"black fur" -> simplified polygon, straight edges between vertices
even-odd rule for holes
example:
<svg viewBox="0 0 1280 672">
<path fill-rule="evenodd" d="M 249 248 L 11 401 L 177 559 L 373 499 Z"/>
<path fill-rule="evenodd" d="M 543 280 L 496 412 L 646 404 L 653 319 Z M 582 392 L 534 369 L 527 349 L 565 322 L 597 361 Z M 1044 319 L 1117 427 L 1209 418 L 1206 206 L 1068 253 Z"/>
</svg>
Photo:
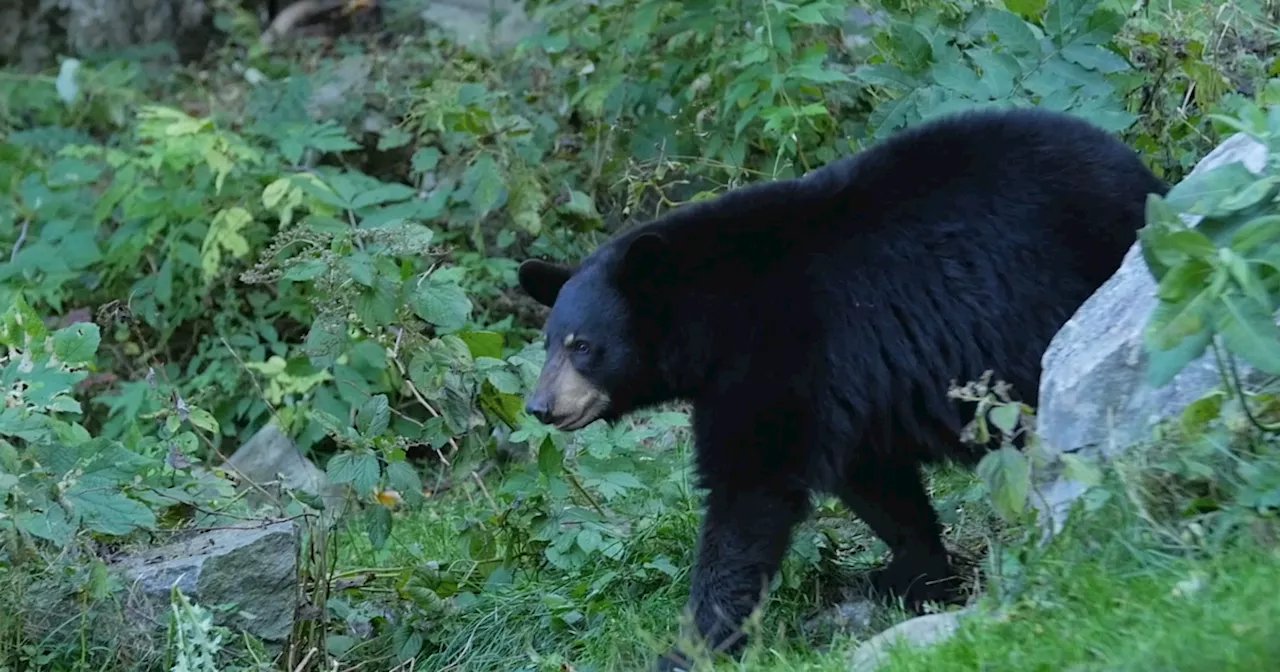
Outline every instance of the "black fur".
<svg viewBox="0 0 1280 672">
<path fill-rule="evenodd" d="M 532 261 L 520 270 L 521 283 L 538 299 L 554 306 L 546 328 L 550 348 L 569 332 L 592 343 L 573 363 L 588 379 L 612 393 L 608 420 L 642 406 L 679 398 L 693 401 L 698 475 L 709 493 L 690 599 L 698 630 L 710 643 L 736 652 L 745 640 L 734 630 L 755 605 L 784 556 L 793 526 L 809 513 L 811 491 L 835 493 L 889 545 L 893 562 L 875 577 L 876 585 L 913 603 L 950 597 L 951 566 L 918 467 L 947 458 L 972 466 L 982 451 L 958 442 L 967 409 L 946 397 L 949 382 L 974 380 L 989 368 L 1033 406 L 1037 401 L 1041 357 L 1053 335 L 1088 296 L 1113 274 L 1143 223 L 1146 196 L 1167 189 L 1119 140 L 1075 118 L 1039 110 L 969 112 L 923 124 L 800 179 L 758 184 L 677 211 L 617 237 L 589 256 L 574 274 Z"/>
</svg>

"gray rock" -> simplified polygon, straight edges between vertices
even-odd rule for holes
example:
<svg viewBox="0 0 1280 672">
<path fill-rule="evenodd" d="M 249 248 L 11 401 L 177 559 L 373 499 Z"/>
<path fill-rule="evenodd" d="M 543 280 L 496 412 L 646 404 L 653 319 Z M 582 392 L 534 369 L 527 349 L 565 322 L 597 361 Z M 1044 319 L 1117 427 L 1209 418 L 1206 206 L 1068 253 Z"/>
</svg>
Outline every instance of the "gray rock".
<svg viewBox="0 0 1280 672">
<path fill-rule="evenodd" d="M 1037 429 L 1051 456 L 1068 453 L 1111 458 L 1150 439 L 1155 425 L 1178 414 L 1189 404 L 1220 385 L 1220 377 L 1211 351 L 1192 363 L 1163 388 L 1152 388 L 1147 382 L 1143 331 L 1156 304 L 1156 284 L 1142 258 L 1140 244 L 1133 244 L 1118 271 L 1088 299 L 1055 336 L 1044 355 L 1037 416 Z M 1071 504 L 1086 490 L 1081 484 L 1069 482 L 1052 469 L 1039 476 L 1038 495 L 1033 499 L 1050 534 L 1059 532 Z M 1192 175 L 1239 161 L 1255 173 L 1262 171 L 1267 158 L 1267 148 L 1245 134 L 1235 134 L 1198 163 Z M 1257 379 L 1257 371 L 1242 366 L 1242 373 L 1249 380 Z M 1193 226 L 1200 220 L 1184 214 L 1184 221 Z"/>
<path fill-rule="evenodd" d="M 228 458 L 227 463 L 235 468 L 239 475 L 249 479 L 274 495 L 281 493 L 277 483 L 292 490 L 307 492 L 321 499 L 325 506 L 324 520 L 331 521 L 341 514 L 345 503 L 344 492 L 340 485 L 330 483 L 326 475 L 299 451 L 295 443 L 272 422 L 265 426 Z M 268 503 L 260 490 L 243 483 L 241 489 L 247 489 L 246 500 L 254 506 Z"/>
<path fill-rule="evenodd" d="M 85 644 L 111 652 L 115 660 L 136 663 L 142 669 L 164 662 L 170 614 L 171 588 L 176 584 L 190 600 L 212 611 L 215 623 L 254 635 L 274 650 L 285 643 L 294 623 L 298 586 L 297 560 L 301 535 L 293 521 L 278 522 L 244 523 L 237 529 L 215 529 L 186 534 L 174 542 L 135 553 L 127 551 L 105 565 L 111 591 L 88 600 L 82 584 L 68 571 L 55 571 L 37 580 L 24 594 L 20 611 L 26 637 L 53 647 L 78 647 Z M 84 566 L 85 558 L 70 560 L 71 565 Z"/>
<path fill-rule="evenodd" d="M 524 10 L 523 3 L 510 0 L 434 0 L 422 12 L 422 17 L 430 23 L 439 26 L 457 42 L 475 48 L 486 45 L 499 50 L 511 49 L 522 39 L 534 33 L 539 26 Z"/>
<path fill-rule="evenodd" d="M 176 584 L 189 599 L 214 611 L 216 624 L 248 632 L 268 642 L 281 642 L 291 633 L 297 599 L 297 565 L 300 537 L 295 525 L 290 521 L 234 529 L 219 529 L 202 532 L 177 542 L 125 558 L 112 566 L 126 579 L 126 608 L 156 622 L 164 623 L 169 609 L 171 588 Z M 234 609 L 218 610 L 224 605 L 234 605 Z"/>
<path fill-rule="evenodd" d="M 929 647 L 942 643 L 954 636 L 960 626 L 963 619 L 974 613 L 971 607 L 958 611 L 920 616 L 900 623 L 878 634 L 861 644 L 853 653 L 851 668 L 853 672 L 872 672 L 882 666 L 887 660 L 891 649 L 899 644 L 913 648 Z"/>
</svg>

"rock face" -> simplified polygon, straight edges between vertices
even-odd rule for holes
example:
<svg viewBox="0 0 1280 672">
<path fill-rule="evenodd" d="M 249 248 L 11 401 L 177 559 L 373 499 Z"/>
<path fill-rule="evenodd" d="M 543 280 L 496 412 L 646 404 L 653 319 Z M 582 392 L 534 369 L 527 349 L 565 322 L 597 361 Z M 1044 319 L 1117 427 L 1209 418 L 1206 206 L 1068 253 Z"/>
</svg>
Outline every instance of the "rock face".
<svg viewBox="0 0 1280 672">
<path fill-rule="evenodd" d="M 21 610 L 26 636 L 36 641 L 61 641 L 70 646 L 82 645 L 81 634 L 91 645 L 111 652 L 112 657 L 127 668 L 134 663 L 144 668 L 163 659 L 168 635 L 171 589 L 175 583 L 190 600 L 212 611 L 215 623 L 254 635 L 270 647 L 282 645 L 292 630 L 297 602 L 298 580 L 297 560 L 302 537 L 293 521 L 280 522 L 242 523 L 238 529 L 216 529 L 185 535 L 180 540 L 111 561 L 105 567 L 115 589 L 108 595 L 86 600 L 83 592 L 60 571 L 37 581 L 25 595 Z"/>
<path fill-rule="evenodd" d="M 204 532 L 170 545 L 156 548 L 118 562 L 114 566 L 125 579 L 127 599 L 124 607 L 161 623 L 166 621 L 171 589 L 175 583 L 190 599 L 216 612 L 215 623 L 248 632 L 268 642 L 280 642 L 288 636 L 292 628 L 296 601 L 299 533 L 293 522 L 281 522 L 247 529 L 221 529 Z M 218 606 L 235 604 L 234 610 L 218 611 Z"/>
<path fill-rule="evenodd" d="M 1149 439 L 1154 425 L 1175 416 L 1188 405 L 1220 384 L 1220 377 L 1211 351 L 1192 363 L 1163 388 L 1152 388 L 1146 381 L 1147 360 L 1142 333 L 1156 304 L 1156 284 L 1142 258 L 1140 244 L 1134 243 L 1115 275 L 1090 297 L 1056 335 L 1042 359 L 1043 370 L 1036 427 L 1049 452 L 1111 457 Z M 1198 163 L 1192 175 L 1239 161 L 1256 174 L 1264 168 L 1268 149 L 1245 134 L 1235 134 Z M 1052 474 L 1038 486 L 1044 499 L 1034 498 L 1038 509 L 1052 513 L 1045 520 L 1056 534 L 1071 503 L 1086 490 L 1082 485 Z M 1258 373 L 1240 362 L 1246 381 Z M 1188 224 L 1196 225 L 1200 219 L 1183 215 Z"/>
</svg>

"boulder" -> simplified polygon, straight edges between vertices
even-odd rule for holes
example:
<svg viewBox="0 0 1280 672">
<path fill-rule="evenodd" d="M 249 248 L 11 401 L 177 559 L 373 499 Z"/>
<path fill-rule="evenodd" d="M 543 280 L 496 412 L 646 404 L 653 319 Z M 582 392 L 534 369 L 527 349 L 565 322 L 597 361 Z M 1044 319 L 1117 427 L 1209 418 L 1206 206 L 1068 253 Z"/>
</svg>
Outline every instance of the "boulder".
<svg viewBox="0 0 1280 672">
<path fill-rule="evenodd" d="M 963 610 L 926 615 L 913 618 L 881 632 L 862 643 L 853 653 L 851 666 L 852 672 L 873 672 L 881 667 L 887 660 L 891 649 L 898 645 L 916 648 L 935 646 L 952 638 L 958 630 L 963 619 L 975 612 L 971 606 Z"/>
<path fill-rule="evenodd" d="M 283 645 L 292 630 L 298 598 L 298 559 L 301 537 L 294 521 L 264 521 L 182 534 L 170 543 L 137 552 L 125 551 L 105 564 L 104 582 L 90 576 L 90 570 L 83 570 L 83 579 L 72 578 L 81 569 L 56 571 L 38 580 L 25 594 L 20 614 L 28 639 L 56 646 L 90 646 L 111 652 L 112 659 L 123 668 L 144 667 L 163 662 L 167 641 L 172 587 L 176 584 L 190 600 L 213 612 L 215 624 L 252 634 L 273 650 Z M 83 567 L 83 557 L 71 563 Z"/>
<path fill-rule="evenodd" d="M 111 566 L 124 578 L 126 591 L 125 608 L 156 622 L 164 623 L 167 618 L 172 588 L 175 584 L 192 601 L 214 611 L 216 624 L 250 633 L 268 642 L 281 643 L 291 632 L 297 600 L 297 562 L 300 540 L 297 526 L 291 521 L 203 531 L 176 542 L 121 559 Z M 222 610 L 223 605 L 235 608 Z"/>
<path fill-rule="evenodd" d="M 1151 438 L 1153 428 L 1162 421 L 1176 417 L 1189 404 L 1217 387 L 1221 380 L 1212 351 L 1190 364 L 1167 385 L 1158 389 L 1147 384 L 1143 332 L 1156 303 L 1156 284 L 1142 257 L 1140 243 L 1133 244 L 1118 271 L 1084 303 L 1055 336 L 1042 359 L 1043 372 L 1039 392 L 1037 430 L 1051 456 L 1076 453 L 1087 457 L 1113 457 Z M 1065 478 L 1055 469 L 1039 474 L 1034 502 L 1050 535 L 1058 533 L 1071 504 L 1087 490 L 1083 485 Z M 1267 160 L 1267 147 L 1246 135 L 1236 133 L 1199 162 L 1191 174 L 1197 174 L 1239 161 L 1254 173 L 1261 172 Z M 1258 379 L 1258 372 L 1240 363 L 1245 382 Z M 1184 220 L 1194 227 L 1201 218 L 1183 214 Z"/>
<path fill-rule="evenodd" d="M 278 495 L 281 485 L 291 490 L 309 493 L 323 501 L 325 509 L 322 519 L 331 523 L 341 514 L 345 503 L 344 492 L 340 485 L 330 483 L 326 474 L 301 453 L 294 442 L 273 423 L 268 423 L 226 460 L 228 465 L 239 475 L 252 481 L 267 492 Z M 246 501 L 254 505 L 268 504 L 260 490 L 243 483 L 240 488 L 247 489 Z"/>
</svg>

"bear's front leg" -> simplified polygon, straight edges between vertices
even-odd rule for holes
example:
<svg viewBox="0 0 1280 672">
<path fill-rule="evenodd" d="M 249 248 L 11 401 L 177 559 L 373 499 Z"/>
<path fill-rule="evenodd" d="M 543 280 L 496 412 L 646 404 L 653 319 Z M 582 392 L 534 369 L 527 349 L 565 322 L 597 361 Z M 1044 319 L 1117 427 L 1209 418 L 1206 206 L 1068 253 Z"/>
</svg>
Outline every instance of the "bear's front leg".
<svg viewBox="0 0 1280 672">
<path fill-rule="evenodd" d="M 941 537 L 941 528 L 935 511 L 925 489 L 919 468 L 910 462 L 882 458 L 866 460 L 852 467 L 841 498 L 890 548 L 892 559 L 887 567 L 872 572 L 871 583 L 879 593 L 900 596 L 909 608 L 917 610 L 927 601 L 950 603 L 961 600 L 960 587 Z"/>
<path fill-rule="evenodd" d="M 808 514 L 810 506 L 808 495 L 805 491 L 761 488 L 748 492 L 736 492 L 724 487 L 713 487 L 708 497 L 706 515 L 702 525 L 689 602 L 686 609 L 693 614 L 694 635 L 709 649 L 735 655 L 746 645 L 746 636 L 739 629 L 765 595 L 789 545 L 793 527 Z M 662 672 L 691 669 L 692 661 L 681 651 L 673 650 L 659 662 L 658 669 Z"/>
</svg>

